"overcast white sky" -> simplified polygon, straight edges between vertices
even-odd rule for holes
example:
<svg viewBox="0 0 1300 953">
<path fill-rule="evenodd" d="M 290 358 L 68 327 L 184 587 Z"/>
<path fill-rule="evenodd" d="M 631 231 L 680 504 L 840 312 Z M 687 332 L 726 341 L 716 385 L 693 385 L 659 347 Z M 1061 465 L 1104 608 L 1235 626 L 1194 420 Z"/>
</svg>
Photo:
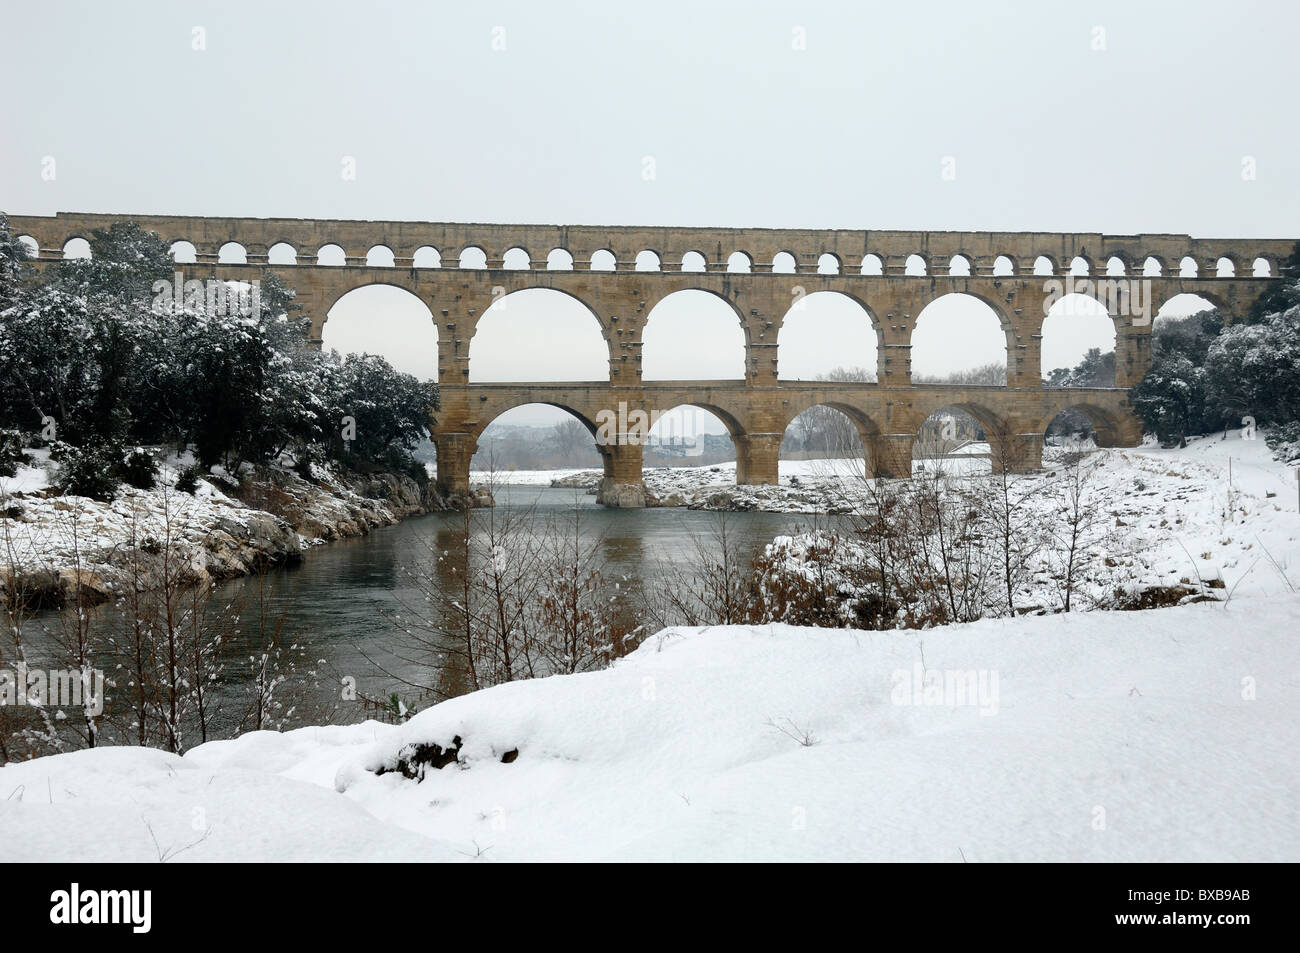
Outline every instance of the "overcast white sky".
<svg viewBox="0 0 1300 953">
<path fill-rule="evenodd" d="M 3 3 L 9 91 L 0 101 L 0 208 L 13 213 L 83 211 L 514 222 L 874 228 L 1171 231 L 1197 235 L 1288 237 L 1300 230 L 1300 125 L 1294 121 L 1300 6 L 1292 2 L 1022 3 L 522 3 L 245 2 Z M 417 309 L 382 294 L 338 305 L 326 330 L 335 346 L 376 350 L 410 371 L 430 373 L 433 345 Z M 782 358 L 791 377 L 838 363 L 873 363 L 851 307 L 820 315 L 825 330 L 857 333 L 863 346 L 830 346 L 814 331 Z M 474 377 L 525 370 L 532 379 L 581 375 L 515 334 L 503 339 Z M 918 369 L 945 370 L 998 355 L 973 312 L 969 331 L 948 329 Z M 716 357 L 725 366 L 732 330 L 723 324 L 696 340 L 678 377 L 694 377 Z M 535 320 L 555 325 L 542 343 L 564 344 L 582 331 L 553 306 L 538 306 Z M 1093 341 L 1086 332 L 1062 339 L 1060 364 Z M 682 302 L 678 319 L 705 330 L 708 317 Z M 356 180 L 339 175 L 345 155 L 356 158 Z M 56 160 L 54 181 L 41 178 L 45 157 Z M 1244 181 L 1241 162 L 1250 156 L 1258 177 Z M 956 179 L 940 176 L 947 156 L 955 159 Z M 646 156 L 654 158 L 655 178 L 642 177 Z"/>
</svg>

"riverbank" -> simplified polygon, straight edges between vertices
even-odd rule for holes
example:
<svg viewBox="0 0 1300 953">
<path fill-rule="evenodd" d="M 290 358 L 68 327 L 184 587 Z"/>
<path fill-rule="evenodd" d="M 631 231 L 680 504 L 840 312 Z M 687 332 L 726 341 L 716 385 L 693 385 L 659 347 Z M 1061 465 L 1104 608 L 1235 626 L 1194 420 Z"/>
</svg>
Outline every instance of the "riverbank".
<svg viewBox="0 0 1300 953">
<path fill-rule="evenodd" d="M 363 535 L 411 516 L 447 508 L 451 503 L 407 474 L 382 472 L 364 474 L 312 465 L 309 479 L 287 466 L 242 467 L 237 476 L 215 467 L 190 493 L 175 488 L 179 474 L 189 462 L 188 455 L 170 457 L 159 466 L 157 487 L 145 490 L 123 485 L 113 500 L 105 502 L 60 493 L 50 485 L 48 460 L 37 450 L 33 466 L 20 467 L 15 477 L 0 479 L 4 511 L 0 523 L 0 595 L 21 586 L 27 605 L 55 606 L 68 599 L 77 585 L 93 603 L 110 599 L 135 582 L 141 555 L 152 556 L 167 546 L 180 553 L 184 583 L 218 581 L 301 560 L 304 552 L 325 542 Z"/>
<path fill-rule="evenodd" d="M 1022 512 L 1016 520 L 1046 536 L 1031 547 L 1014 599 L 1022 611 L 1051 611 L 1063 598 L 1062 539 L 1073 540 L 1070 566 L 1077 607 L 1128 605 L 1145 608 L 1192 599 L 1229 599 L 1234 595 L 1290 592 L 1300 583 L 1300 526 L 1295 465 L 1276 460 L 1263 439 L 1245 439 L 1235 431 L 1224 437 L 1192 439 L 1183 450 L 1150 445 L 1128 449 L 1103 449 L 1089 455 L 1079 492 L 1086 503 L 1072 532 L 1066 525 L 1070 476 L 1049 451 L 1042 472 L 1015 476 L 1011 495 Z M 786 514 L 870 513 L 873 506 L 857 460 L 781 462 L 781 486 L 743 487 L 733 486 L 734 466 L 646 470 L 647 495 L 660 504 L 696 510 L 762 511 Z M 851 534 L 828 537 L 804 532 L 778 541 L 774 552 L 795 574 L 809 572 L 808 551 L 813 543 L 827 551 L 817 563 L 819 571 L 851 580 L 853 566 L 869 563 Z M 974 472 L 978 457 L 967 461 L 943 461 L 952 500 L 964 500 L 974 508 L 998 495 L 998 485 Z M 500 482 L 585 487 L 600 477 L 595 471 L 497 473 Z"/>
<path fill-rule="evenodd" d="M 0 790 L 9 818 L 0 860 L 157 862 L 161 851 L 182 861 L 864 860 L 989 861 L 1295 861 L 1300 851 L 1294 808 L 1300 793 L 1297 764 L 1300 642 L 1286 636 L 1300 626 L 1300 596 L 1287 596 L 1154 610 L 986 620 L 919 631 L 864 632 L 769 625 L 666 629 L 607 671 L 506 684 L 438 704 L 401 726 L 369 723 L 250 734 L 197 747 L 183 757 L 135 747 L 105 748 L 41 758 L 0 769 Z"/>
</svg>

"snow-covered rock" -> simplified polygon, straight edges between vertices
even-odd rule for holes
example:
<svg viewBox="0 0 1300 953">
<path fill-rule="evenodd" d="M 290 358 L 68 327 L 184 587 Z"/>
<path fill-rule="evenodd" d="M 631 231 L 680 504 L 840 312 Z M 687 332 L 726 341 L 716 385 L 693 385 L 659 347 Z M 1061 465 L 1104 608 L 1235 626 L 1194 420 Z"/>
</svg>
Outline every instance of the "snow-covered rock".
<svg viewBox="0 0 1300 953">
<path fill-rule="evenodd" d="M 48 481 L 20 471 L 16 480 L 0 479 L 0 495 L 9 513 L 4 522 L 0 562 L 11 566 L 43 605 L 57 602 L 75 579 L 93 599 L 107 598 L 121 587 L 134 552 L 156 553 L 167 539 L 188 556 L 191 581 L 230 578 L 265 566 L 298 561 L 305 549 L 326 541 L 360 535 L 436 506 L 438 501 L 407 475 L 390 473 L 350 474 L 314 466 L 311 481 L 284 467 L 245 468 L 237 481 L 218 468 L 190 494 L 175 489 L 175 482 L 187 458 L 173 458 L 160 469 L 161 482 L 154 490 L 140 490 L 124 485 L 110 503 L 59 494 L 48 488 Z M 7 583 L 8 572 L 0 575 L 0 591 Z"/>
</svg>

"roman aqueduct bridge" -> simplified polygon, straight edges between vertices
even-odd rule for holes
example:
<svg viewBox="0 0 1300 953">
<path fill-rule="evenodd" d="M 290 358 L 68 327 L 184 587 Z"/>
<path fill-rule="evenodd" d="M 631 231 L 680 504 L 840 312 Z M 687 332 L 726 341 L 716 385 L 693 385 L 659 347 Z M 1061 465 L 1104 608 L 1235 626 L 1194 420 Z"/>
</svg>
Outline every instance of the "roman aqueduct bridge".
<svg viewBox="0 0 1300 953">
<path fill-rule="evenodd" d="M 546 403 L 570 411 L 595 434 L 602 410 L 667 411 L 684 403 L 703 407 L 721 418 L 736 445 L 738 483 L 776 483 L 782 434 L 796 415 L 819 403 L 841 410 L 855 423 L 865 448 L 868 472 L 884 476 L 910 472 L 913 445 L 922 424 L 936 409 L 959 408 L 977 419 L 990 439 L 994 466 L 1023 472 L 1040 466 L 1044 430 L 1059 413 L 1073 407 L 1089 416 L 1103 445 L 1131 446 L 1142 436 L 1125 394 L 1149 367 L 1151 319 L 1172 296 L 1193 292 L 1232 316 L 1243 313 L 1276 276 L 1293 240 L 1199 239 L 1176 234 L 1106 235 L 1097 233 L 882 231 L 738 228 L 668 228 L 427 223 L 58 213 L 53 216 L 11 216 L 11 231 L 35 242 L 42 263 L 64 258 L 67 243 L 118 221 L 132 221 L 172 242 L 192 245 L 194 262 L 180 265 L 186 277 L 251 280 L 269 268 L 295 289 L 318 342 L 333 304 L 353 289 L 377 284 L 404 288 L 429 306 L 438 334 L 438 375 L 443 403 L 431 426 L 438 456 L 438 485 L 445 493 L 468 490 L 470 458 L 485 427 L 503 412 L 526 403 Z M 597 321 L 608 348 L 609 377 L 588 383 L 470 383 L 469 349 L 479 321 L 495 300 L 531 287 L 554 289 L 580 301 Z M 654 305 L 681 290 L 703 290 L 729 304 L 745 336 L 745 378 L 725 381 L 642 381 L 640 343 Z M 783 381 L 777 363 L 777 339 L 784 319 L 804 296 L 819 292 L 844 294 L 865 309 L 877 336 L 877 382 Z M 1006 386 L 922 385 L 911 382 L 911 337 L 917 318 L 929 303 L 952 292 L 973 296 L 994 309 L 1006 338 Z M 1107 305 L 1116 329 L 1116 388 L 1044 388 L 1039 349 L 1048 308 L 1069 273 L 1090 283 L 1074 289 Z M 600 498 L 613 506 L 642 504 L 641 442 L 621 433 L 599 447 L 606 472 Z M 1140 279 L 1145 313 L 1133 313 L 1124 296 Z M 319 252 L 330 245 L 341 249 L 341 265 L 319 264 Z M 287 246 L 296 264 L 268 263 L 274 246 Z M 377 248 L 391 254 L 392 265 L 368 264 Z M 474 253 L 479 267 L 460 267 Z"/>
</svg>

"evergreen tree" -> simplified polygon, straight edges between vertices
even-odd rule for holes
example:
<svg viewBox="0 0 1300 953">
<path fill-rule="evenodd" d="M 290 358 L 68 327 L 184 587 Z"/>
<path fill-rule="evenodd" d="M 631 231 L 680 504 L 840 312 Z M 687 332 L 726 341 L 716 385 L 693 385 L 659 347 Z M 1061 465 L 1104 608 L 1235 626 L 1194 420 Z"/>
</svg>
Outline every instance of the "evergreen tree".
<svg viewBox="0 0 1300 953">
<path fill-rule="evenodd" d="M 394 454 L 396 460 L 404 463 L 410 460 L 410 453 L 420 438 L 428 436 L 429 425 L 438 400 L 436 385 L 396 371 L 381 356 L 351 354 L 331 364 L 323 393 L 327 408 L 320 421 L 321 436 L 328 452 L 336 459 L 357 458 L 376 462 Z M 345 431 L 344 419 L 352 424 Z M 344 441 L 344 432 L 352 439 Z"/>
<path fill-rule="evenodd" d="M 1223 316 L 1213 309 L 1179 319 L 1168 319 L 1157 324 L 1152 335 L 1152 363 L 1143 379 L 1130 392 L 1130 403 L 1149 429 L 1163 442 L 1185 445 L 1186 436 L 1207 433 L 1223 427 L 1223 413 L 1210 402 L 1208 392 L 1207 356 L 1212 345 L 1224 327 Z"/>
<path fill-rule="evenodd" d="M 1271 284 L 1256 300 L 1247 315 L 1247 323 L 1259 323 L 1270 315 L 1283 313 L 1300 304 L 1300 242 L 1297 242 L 1290 256 L 1280 263 L 1279 276 L 1286 280 Z"/>
<path fill-rule="evenodd" d="M 1225 329 L 1209 347 L 1204 367 L 1208 404 L 1229 423 L 1234 423 L 1244 416 L 1253 416 L 1259 425 L 1284 425 L 1300 419 L 1300 300 L 1286 311 L 1270 315 L 1257 324 L 1234 325 Z"/>
<path fill-rule="evenodd" d="M 1073 368 L 1057 368 L 1050 371 L 1045 384 L 1049 387 L 1113 387 L 1115 383 L 1115 352 L 1111 350 L 1103 354 L 1099 348 L 1089 348 L 1080 363 Z"/>
<path fill-rule="evenodd" d="M 1206 414 L 1206 392 L 1205 371 L 1182 354 L 1170 353 L 1155 361 L 1145 377 L 1130 393 L 1130 402 L 1134 409 L 1162 442 L 1169 443 L 1177 439 L 1180 446 L 1186 446 L 1186 435 L 1205 432 L 1202 423 Z"/>
<path fill-rule="evenodd" d="M 16 236 L 12 235 L 7 215 L 0 211 L 0 312 L 14 303 L 21 286 L 31 273 L 31 267 L 28 263 L 29 250 Z"/>
<path fill-rule="evenodd" d="M 437 406 L 437 386 L 397 372 L 382 357 L 323 355 L 308 343 L 309 322 L 301 317 L 291 289 L 269 270 L 260 277 L 256 301 L 248 284 L 204 282 L 202 293 L 154 293 L 156 281 L 173 291 L 176 268 L 162 239 L 127 222 L 91 233 L 91 258 L 62 261 L 37 277 L 26 263 L 27 253 L 0 216 L 0 390 L 0 424 L 33 434 L 51 417 L 65 454 L 82 447 L 121 462 L 125 443 L 195 445 L 202 464 L 264 462 L 291 448 L 356 464 L 410 464 L 412 447 L 427 436 L 431 413 Z"/>
</svg>

